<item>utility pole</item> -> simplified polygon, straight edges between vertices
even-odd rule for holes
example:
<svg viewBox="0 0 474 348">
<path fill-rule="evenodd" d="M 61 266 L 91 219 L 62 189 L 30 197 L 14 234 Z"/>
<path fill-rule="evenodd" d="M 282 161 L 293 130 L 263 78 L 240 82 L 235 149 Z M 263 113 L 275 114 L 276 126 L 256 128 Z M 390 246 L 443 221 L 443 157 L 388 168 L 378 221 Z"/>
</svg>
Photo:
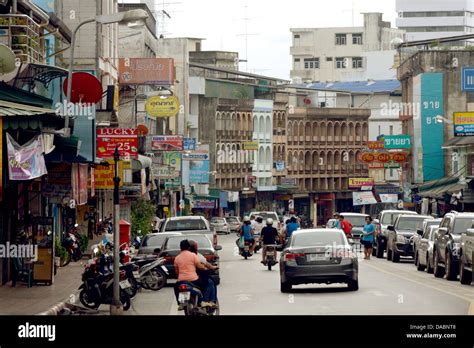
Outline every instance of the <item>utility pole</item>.
<svg viewBox="0 0 474 348">
<path fill-rule="evenodd" d="M 114 229 L 113 256 L 113 274 L 114 278 L 113 285 L 113 301 L 110 307 L 110 311 L 111 315 L 123 315 L 123 310 L 122 305 L 120 299 L 120 270 L 119 272 L 120 265 L 120 233 L 119 229 L 120 215 L 120 205 L 119 186 L 121 180 L 119 174 L 119 166 L 120 156 L 117 145 L 114 155 L 115 166 L 114 189 L 113 204 L 114 202 L 114 220 L 113 225 Z"/>
<path fill-rule="evenodd" d="M 248 23 L 252 18 L 248 18 L 248 7 L 246 4 L 244 8 L 245 9 L 244 18 L 240 19 L 244 21 L 245 21 L 245 25 L 244 34 L 239 34 L 236 36 L 243 36 L 245 41 L 245 60 L 244 58 L 245 64 L 245 71 L 248 72 L 248 37 L 257 35 L 259 34 L 249 34 L 248 31 Z"/>
</svg>

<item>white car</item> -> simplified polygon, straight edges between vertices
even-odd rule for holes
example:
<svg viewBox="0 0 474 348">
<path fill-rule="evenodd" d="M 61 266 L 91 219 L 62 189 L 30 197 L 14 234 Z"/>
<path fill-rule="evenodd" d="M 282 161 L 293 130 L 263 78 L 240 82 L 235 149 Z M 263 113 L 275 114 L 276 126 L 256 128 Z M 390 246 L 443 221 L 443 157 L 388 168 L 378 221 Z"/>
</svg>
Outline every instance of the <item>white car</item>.
<svg viewBox="0 0 474 348">
<path fill-rule="evenodd" d="M 263 224 L 266 225 L 266 220 L 269 218 L 273 219 L 273 227 L 277 229 L 278 231 L 280 228 L 280 224 L 278 215 L 276 212 L 268 211 L 266 212 L 253 212 L 250 214 L 250 218 L 260 216 L 263 218 Z"/>
</svg>

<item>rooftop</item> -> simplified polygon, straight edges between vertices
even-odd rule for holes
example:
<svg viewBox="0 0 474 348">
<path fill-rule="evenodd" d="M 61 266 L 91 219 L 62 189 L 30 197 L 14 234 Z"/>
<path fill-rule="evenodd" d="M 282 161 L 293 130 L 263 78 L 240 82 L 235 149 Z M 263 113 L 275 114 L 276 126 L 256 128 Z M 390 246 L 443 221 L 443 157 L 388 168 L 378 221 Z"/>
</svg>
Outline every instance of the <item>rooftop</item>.
<svg viewBox="0 0 474 348">
<path fill-rule="evenodd" d="M 295 85 L 295 87 L 299 87 L 312 89 L 322 91 L 347 92 L 358 93 L 377 94 L 392 93 L 401 91 L 401 86 L 398 80 L 392 79 L 394 80 L 375 80 L 363 81 L 343 82 L 323 83 L 319 83 L 305 84 Z"/>
</svg>

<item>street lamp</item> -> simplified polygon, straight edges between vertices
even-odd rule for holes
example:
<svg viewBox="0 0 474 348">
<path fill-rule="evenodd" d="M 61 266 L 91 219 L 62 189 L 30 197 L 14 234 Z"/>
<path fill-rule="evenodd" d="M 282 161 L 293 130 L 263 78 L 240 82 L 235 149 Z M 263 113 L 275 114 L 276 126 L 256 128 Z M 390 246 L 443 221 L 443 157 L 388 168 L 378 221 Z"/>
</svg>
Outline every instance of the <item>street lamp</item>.
<svg viewBox="0 0 474 348">
<path fill-rule="evenodd" d="M 67 102 L 69 103 L 71 99 L 72 87 L 73 64 L 76 38 L 76 34 L 82 26 L 89 23 L 96 22 L 104 25 L 117 23 L 122 24 L 128 24 L 132 27 L 137 27 L 137 22 L 142 22 L 149 17 L 148 13 L 144 10 L 140 9 L 136 9 L 110 15 L 106 15 L 98 16 L 92 19 L 86 20 L 80 23 L 74 30 L 71 37 L 70 55 L 69 62 L 68 80 L 67 89 Z M 66 133 L 69 126 L 69 119 L 70 115 L 66 112 L 65 121 L 65 125 Z"/>
</svg>

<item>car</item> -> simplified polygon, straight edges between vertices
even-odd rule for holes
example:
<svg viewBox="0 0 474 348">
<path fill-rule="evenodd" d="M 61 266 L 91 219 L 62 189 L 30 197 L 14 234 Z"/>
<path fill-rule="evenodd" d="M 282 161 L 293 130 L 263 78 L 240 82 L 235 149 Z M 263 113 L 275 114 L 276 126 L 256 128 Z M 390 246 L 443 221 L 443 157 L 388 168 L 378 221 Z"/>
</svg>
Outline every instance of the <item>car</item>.
<svg viewBox="0 0 474 348">
<path fill-rule="evenodd" d="M 387 242 L 387 227 L 394 224 L 397 217 L 402 214 L 409 215 L 418 215 L 416 212 L 404 210 L 382 210 L 377 216 L 375 220 L 379 226 L 379 233 L 376 233 L 376 238 L 374 238 L 373 251 L 374 255 L 378 258 L 384 258 L 384 251 L 386 250 Z"/>
<path fill-rule="evenodd" d="M 387 227 L 387 261 L 399 262 L 401 256 L 414 257 L 413 238 L 417 230 L 421 229 L 424 221 L 428 219 L 434 219 L 430 216 L 407 214 L 402 214 L 397 217 L 394 224 Z"/>
<path fill-rule="evenodd" d="M 338 229 L 331 229 L 317 228 L 297 231 L 293 234 L 289 244 L 283 251 L 280 258 L 280 289 L 282 293 L 290 292 L 293 286 L 303 284 L 316 284 L 347 283 L 350 290 L 357 291 L 359 287 L 358 280 L 358 260 L 349 243 L 343 231 Z"/>
<path fill-rule="evenodd" d="M 146 235 L 143 239 L 141 243 L 137 254 L 138 256 L 154 254 L 156 249 L 160 249 L 168 236 L 182 235 L 180 232 L 165 232 L 163 233 L 153 233 Z"/>
<path fill-rule="evenodd" d="M 471 228 L 461 235 L 461 239 L 460 256 L 459 255 L 460 262 L 460 266 L 459 270 L 460 276 L 460 280 L 461 284 L 468 285 L 472 284 L 473 278 L 473 269 L 474 265 L 473 261 L 474 257 L 474 228 Z"/>
<path fill-rule="evenodd" d="M 218 233 L 230 234 L 230 228 L 226 218 L 222 217 L 213 217 L 210 222 L 212 228 Z"/>
<path fill-rule="evenodd" d="M 233 216 L 228 216 L 230 217 L 226 217 L 226 219 L 227 221 L 231 232 L 239 232 L 242 226 L 242 223 L 239 217 Z"/>
<path fill-rule="evenodd" d="M 433 263 L 432 265 L 433 253 L 434 239 L 436 234 L 439 227 L 436 225 L 428 225 L 424 230 L 423 234 L 418 238 L 414 241 L 415 255 L 415 265 L 418 271 L 422 271 L 426 269 L 427 273 L 433 273 Z M 421 233 L 421 230 L 417 231 Z"/>
<path fill-rule="evenodd" d="M 183 216 L 177 217 L 168 218 L 161 224 L 160 228 L 160 232 L 179 232 L 183 234 L 204 234 L 212 241 L 214 246 L 216 246 L 218 241 L 217 234 L 215 230 L 211 226 L 208 220 L 201 216 Z"/>
<path fill-rule="evenodd" d="M 434 240 L 433 262 L 434 268 L 434 276 L 441 279 L 445 274 L 447 280 L 456 280 L 459 272 L 459 258 L 461 242 L 461 235 L 472 227 L 474 219 L 474 213 L 467 213 L 449 212 L 444 216 Z"/>
<path fill-rule="evenodd" d="M 428 219 L 423 222 L 422 228 L 416 231 L 417 232 L 414 236 L 413 238 L 413 242 L 415 258 L 415 265 L 416 263 L 416 254 L 418 243 L 422 238 L 422 237 L 429 228 L 430 226 L 434 226 L 438 227 L 442 220 L 441 218 L 436 218 L 438 219 L 432 218 L 434 219 Z"/>
<path fill-rule="evenodd" d="M 275 212 L 269 211 L 265 211 L 267 212 L 261 211 L 263 212 L 253 212 L 250 214 L 250 218 L 260 216 L 263 218 L 263 223 L 266 224 L 266 220 L 269 218 L 273 219 L 273 227 L 277 229 L 278 230 L 280 230 L 281 226 L 280 222 L 279 221 L 278 214 Z"/>
<path fill-rule="evenodd" d="M 353 213 L 340 213 L 340 215 L 344 217 L 344 219 L 350 223 L 353 227 L 351 231 L 351 235 L 356 239 L 360 239 L 363 234 L 363 228 L 366 223 L 365 218 L 371 216 L 367 214 Z"/>
<path fill-rule="evenodd" d="M 336 222 L 339 220 L 335 219 L 329 219 L 327 223 L 324 227 L 328 229 L 332 229 L 336 228 Z"/>
<path fill-rule="evenodd" d="M 198 252 L 202 254 L 206 259 L 210 263 L 217 266 L 219 265 L 219 258 L 218 251 L 223 249 L 220 245 L 213 246 L 209 239 L 205 235 L 199 234 L 185 234 L 187 235 L 170 236 L 166 237 L 161 250 L 158 256 L 165 259 L 164 266 L 168 269 L 170 279 L 177 279 L 174 263 L 176 257 L 181 252 L 180 247 L 181 241 L 186 239 L 195 241 L 198 245 Z M 220 282 L 219 269 L 210 273 L 218 285 Z"/>
</svg>

